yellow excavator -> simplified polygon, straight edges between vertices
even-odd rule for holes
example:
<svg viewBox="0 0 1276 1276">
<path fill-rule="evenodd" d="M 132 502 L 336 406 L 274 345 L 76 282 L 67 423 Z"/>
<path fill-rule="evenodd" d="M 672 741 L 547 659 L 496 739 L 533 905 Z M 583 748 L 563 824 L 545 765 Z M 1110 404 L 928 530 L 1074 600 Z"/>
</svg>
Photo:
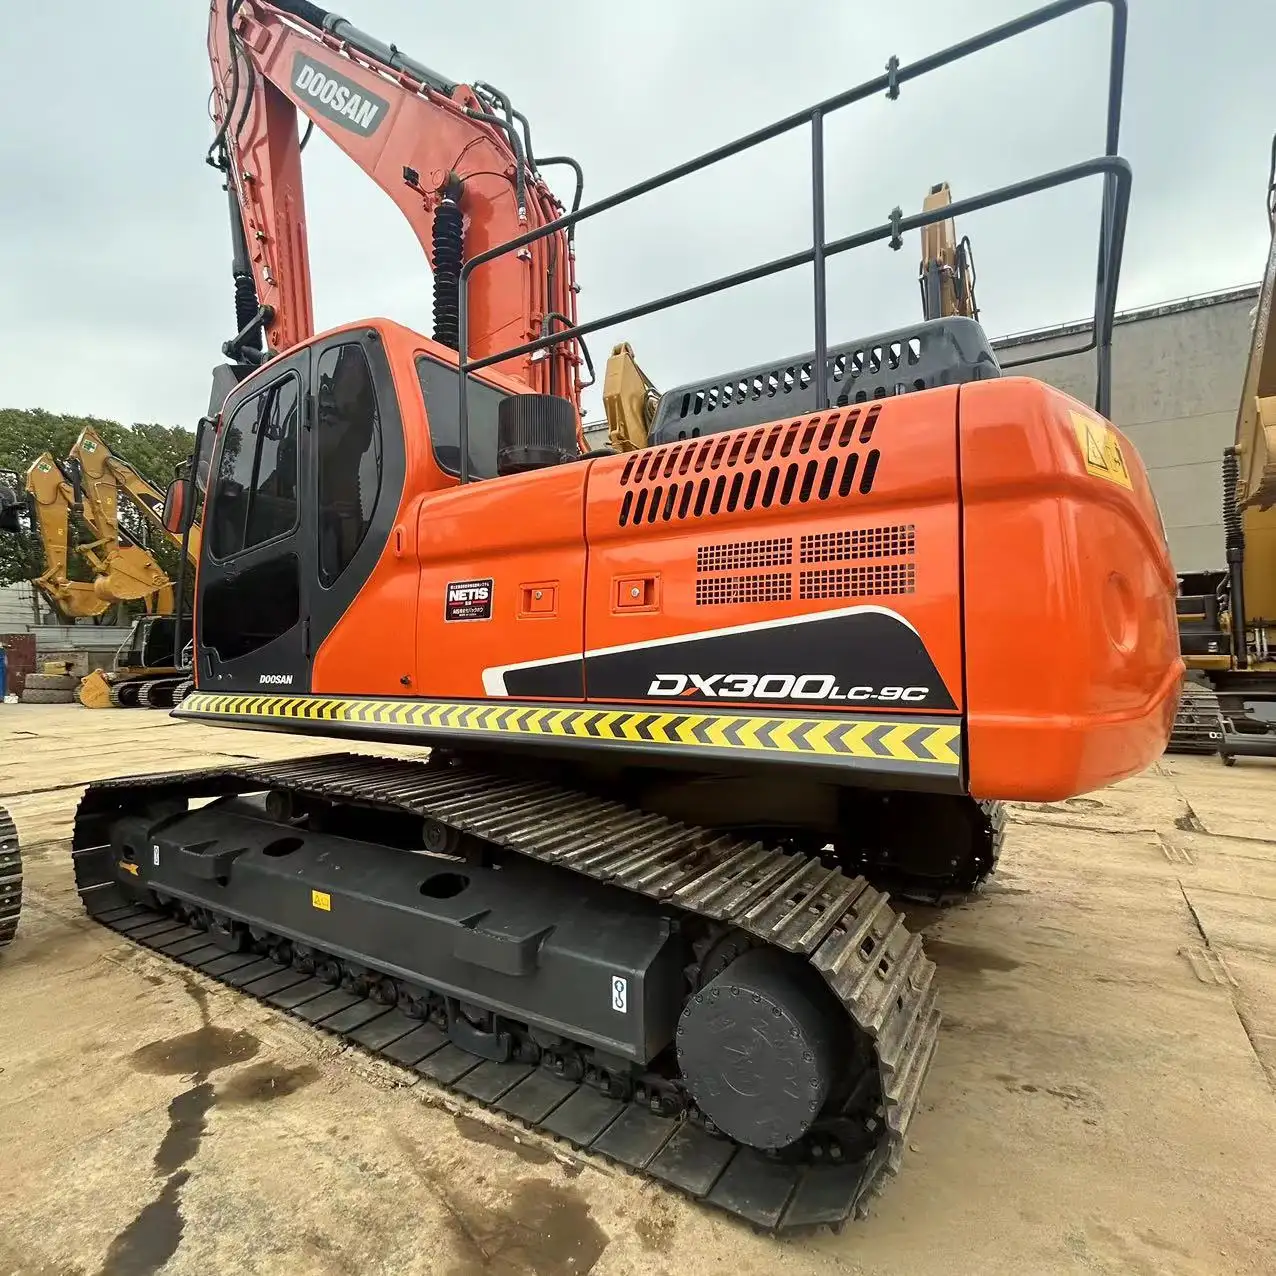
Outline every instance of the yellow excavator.
<svg viewBox="0 0 1276 1276">
<path fill-rule="evenodd" d="M 1266 201 L 1272 240 L 1255 312 L 1250 351 L 1239 403 L 1234 444 L 1225 451 L 1222 464 L 1226 570 L 1181 576 L 1178 603 L 1180 640 L 1189 675 L 1169 748 L 1175 752 L 1218 752 L 1229 765 L 1239 756 L 1276 756 L 1276 141 L 1273 137 Z"/>
<path fill-rule="evenodd" d="M 130 465 L 114 454 L 99 433 L 91 426 L 84 429 L 67 456 L 80 498 L 79 507 L 84 519 L 109 549 L 107 557 L 109 589 L 118 589 L 122 581 L 134 582 L 147 606 L 147 615 L 138 617 L 110 672 L 95 670 L 82 681 L 77 692 L 80 702 L 90 708 L 123 707 L 171 708 L 190 685 L 181 657 L 183 634 L 174 613 L 174 585 L 148 552 L 135 544 L 121 545 L 120 504 L 124 499 L 136 509 L 155 533 L 180 550 L 182 541 L 167 530 L 162 520 L 164 495 Z M 200 528 L 192 526 L 187 552 L 192 567 L 199 557 Z"/>
<path fill-rule="evenodd" d="M 162 538 L 180 548 L 182 540 L 165 530 L 162 520 L 163 494 L 111 450 L 96 428 L 85 427 L 63 463 L 45 451 L 30 465 L 25 482 L 32 524 L 42 543 L 47 567 L 32 583 L 62 616 L 73 620 L 100 616 L 117 602 L 142 602 L 147 614 L 138 617 L 110 672 L 94 671 L 80 683 L 76 696 L 85 707 L 171 707 L 185 680 L 174 618 L 174 584 L 152 555 L 120 521 L 120 504 L 126 500 Z M 94 573 L 91 581 L 70 580 L 68 570 L 72 551 L 80 556 Z M 90 540 L 72 538 L 73 515 L 78 515 L 91 534 Z M 200 531 L 193 527 L 187 553 L 193 564 L 199 553 Z"/>
<path fill-rule="evenodd" d="M 46 451 L 30 467 L 25 480 L 34 522 L 44 550 L 46 570 L 32 582 L 60 614 L 72 619 L 91 618 L 104 614 L 114 603 L 142 601 L 148 611 L 171 611 L 173 602 L 171 581 L 144 547 L 126 540 L 121 544 L 121 530 L 113 504 L 108 515 L 86 492 L 80 497 L 76 468 L 61 465 Z M 68 570 L 72 549 L 86 561 L 95 576 L 91 581 L 70 580 Z M 71 542 L 72 513 L 78 513 L 93 533 L 93 539 Z M 106 448 L 99 438 L 86 441 L 89 448 Z M 87 429 L 75 447 L 86 442 L 85 435 L 97 433 Z"/>
</svg>

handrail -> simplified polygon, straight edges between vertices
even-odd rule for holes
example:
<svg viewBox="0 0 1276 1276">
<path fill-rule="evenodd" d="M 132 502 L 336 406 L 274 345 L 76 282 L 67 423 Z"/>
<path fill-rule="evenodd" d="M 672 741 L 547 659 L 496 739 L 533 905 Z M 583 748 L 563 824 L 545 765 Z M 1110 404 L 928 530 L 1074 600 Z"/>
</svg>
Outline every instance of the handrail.
<svg viewBox="0 0 1276 1276">
<path fill-rule="evenodd" d="M 813 265 L 815 348 L 812 369 L 827 369 L 827 316 L 825 264 L 829 257 L 885 239 L 896 249 L 903 232 L 1099 174 L 1104 178 L 1092 337 L 1088 344 L 1061 353 L 1071 354 L 1096 349 L 1096 408 L 1106 417 L 1110 411 L 1112 330 L 1132 175 L 1129 165 L 1117 155 L 1123 82 L 1127 13 L 1127 0 L 1057 0 L 1050 4 L 904 66 L 892 55 L 883 74 L 478 254 L 463 263 L 459 278 L 458 427 L 461 483 L 470 481 L 467 386 L 471 373 L 500 362 L 800 266 Z M 882 92 L 892 100 L 898 98 L 900 85 L 1095 3 L 1107 3 L 1112 10 L 1105 154 L 933 210 L 904 217 L 897 207 L 888 222 L 829 243 L 825 240 L 823 119 L 832 112 Z M 468 356 L 468 280 L 473 271 L 487 262 L 630 201 L 805 125 L 811 128 L 812 247 L 549 334 L 473 361 Z M 827 376 L 815 376 L 816 410 L 827 407 Z"/>
</svg>

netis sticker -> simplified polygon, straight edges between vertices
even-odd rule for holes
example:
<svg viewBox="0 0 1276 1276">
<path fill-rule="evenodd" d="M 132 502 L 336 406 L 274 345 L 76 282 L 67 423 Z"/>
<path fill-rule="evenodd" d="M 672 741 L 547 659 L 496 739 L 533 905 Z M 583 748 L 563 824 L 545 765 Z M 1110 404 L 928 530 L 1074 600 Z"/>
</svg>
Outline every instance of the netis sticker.
<svg viewBox="0 0 1276 1276">
<path fill-rule="evenodd" d="M 449 582 L 446 588 L 445 621 L 474 621 L 492 619 L 493 578 L 482 579 Z"/>
<path fill-rule="evenodd" d="M 389 110 L 388 101 L 360 86 L 331 67 L 298 52 L 293 59 L 292 86 L 297 93 L 312 104 L 319 113 L 338 124 L 364 137 L 372 136 Z"/>
</svg>

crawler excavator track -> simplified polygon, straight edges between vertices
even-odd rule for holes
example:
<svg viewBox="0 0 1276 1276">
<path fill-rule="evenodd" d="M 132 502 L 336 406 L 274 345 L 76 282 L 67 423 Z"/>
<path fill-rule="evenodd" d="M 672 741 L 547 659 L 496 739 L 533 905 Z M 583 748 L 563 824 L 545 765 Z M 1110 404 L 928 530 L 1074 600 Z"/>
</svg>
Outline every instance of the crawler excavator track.
<svg viewBox="0 0 1276 1276">
<path fill-rule="evenodd" d="M 18 837 L 13 820 L 4 808 L 0 806 L 0 949 L 9 944 L 15 936 L 19 921 L 22 903 L 22 862 Z"/>
<path fill-rule="evenodd" d="M 1167 748 L 1167 753 L 1213 755 L 1223 752 L 1225 729 L 1217 694 L 1211 687 L 1185 680 Z"/>
<path fill-rule="evenodd" d="M 121 935 L 583 1150 L 602 1155 L 770 1233 L 841 1225 L 898 1166 L 938 1035 L 934 967 L 882 892 L 822 862 L 550 784 L 494 774 L 434 754 L 428 763 L 342 754 L 283 762 L 106 781 L 89 786 L 77 812 L 73 849 L 76 884 L 89 914 Z M 522 990 L 564 954 L 554 935 L 570 929 L 572 908 L 581 909 L 601 982 L 629 922 L 671 936 L 677 1027 L 653 1036 L 655 1056 L 626 1069 L 586 1043 L 599 1041 L 583 992 L 557 1034 L 543 1033 L 544 1018 L 507 1019 L 478 979 L 483 965 L 523 975 Z M 474 877 L 480 885 L 471 931 L 450 930 L 446 953 L 469 954 L 477 992 L 449 996 L 445 968 L 412 968 L 409 948 L 437 922 L 428 908 L 457 911 L 451 898 L 416 912 L 422 898 L 455 895 Z M 481 902 L 503 880 L 522 906 L 545 894 L 553 916 L 529 950 L 518 946 L 518 930 Z M 628 985 L 629 1011 L 651 1014 L 659 964 Z M 338 839 L 382 827 L 417 829 L 415 847 Z M 840 1073 L 817 1103 L 821 1060 L 836 1060 Z M 625 996 L 612 977 L 610 1023 L 624 1019 Z M 726 1134 L 748 1110 L 752 1145 Z M 372 883 L 396 877 L 401 888 L 378 895 Z M 555 967 L 556 994 L 570 975 Z M 191 799 L 221 799 L 188 811 Z M 476 853 L 496 863 L 479 869 Z"/>
</svg>

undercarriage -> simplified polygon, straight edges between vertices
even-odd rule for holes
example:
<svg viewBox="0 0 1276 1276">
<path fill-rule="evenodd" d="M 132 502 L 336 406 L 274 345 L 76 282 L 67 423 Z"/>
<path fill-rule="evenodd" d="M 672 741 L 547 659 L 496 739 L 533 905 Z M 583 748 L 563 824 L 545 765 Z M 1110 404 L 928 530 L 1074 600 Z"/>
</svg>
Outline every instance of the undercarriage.
<svg viewBox="0 0 1276 1276">
<path fill-rule="evenodd" d="M 1223 744 L 1224 727 L 1218 696 L 1211 687 L 1186 679 L 1166 752 L 1185 754 L 1215 754 L 1220 752 Z"/>
<path fill-rule="evenodd" d="M 130 938 L 580 1148 L 599 1153 L 771 1232 L 843 1223 L 897 1166 L 939 1031 L 933 965 L 880 890 L 828 856 L 676 819 L 573 787 L 481 768 L 438 750 L 427 763 L 349 755 L 103 782 L 89 787 L 77 814 L 74 844 L 76 883 L 90 915 Z"/>
</svg>

